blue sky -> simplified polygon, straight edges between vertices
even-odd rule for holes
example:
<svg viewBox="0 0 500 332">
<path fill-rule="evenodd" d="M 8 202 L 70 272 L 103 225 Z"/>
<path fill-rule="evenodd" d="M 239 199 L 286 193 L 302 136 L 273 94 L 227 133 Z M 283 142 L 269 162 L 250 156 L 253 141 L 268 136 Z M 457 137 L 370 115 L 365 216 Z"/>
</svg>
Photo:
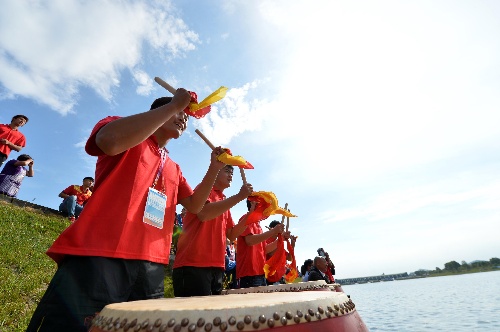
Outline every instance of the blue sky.
<svg viewBox="0 0 500 332">
<path fill-rule="evenodd" d="M 129 115 L 148 110 L 153 99 L 169 94 L 152 80 L 157 75 L 174 86 L 198 92 L 200 100 L 222 85 L 230 88 L 225 98 L 202 120 L 191 119 L 187 133 L 168 145 L 171 158 L 178 162 L 193 188 L 202 178 L 208 166 L 210 150 L 193 130 L 199 129 L 216 145 L 222 145 L 250 161 L 256 167 L 245 174 L 257 191 L 271 191 L 299 217 L 291 220 L 291 232 L 298 236 L 296 252 L 298 266 L 323 246 L 337 266 L 337 278 L 441 268 L 448 260 L 469 261 L 500 256 L 500 93 L 500 3 L 496 1 L 260 1 L 28 1 L 4 0 L 0 14 L 0 123 L 9 123 L 13 114 L 26 114 L 31 121 L 21 130 L 27 137 L 27 147 L 21 151 L 35 158 L 35 177 L 24 179 L 18 198 L 56 209 L 60 203 L 59 192 L 71 184 L 79 184 L 84 176 L 94 176 L 95 159 L 84 153 L 83 146 L 95 123 L 106 115 Z M 237 193 L 242 180 L 236 175 L 226 195 Z M 244 202 L 231 209 L 236 221 L 246 210 Z"/>
</svg>

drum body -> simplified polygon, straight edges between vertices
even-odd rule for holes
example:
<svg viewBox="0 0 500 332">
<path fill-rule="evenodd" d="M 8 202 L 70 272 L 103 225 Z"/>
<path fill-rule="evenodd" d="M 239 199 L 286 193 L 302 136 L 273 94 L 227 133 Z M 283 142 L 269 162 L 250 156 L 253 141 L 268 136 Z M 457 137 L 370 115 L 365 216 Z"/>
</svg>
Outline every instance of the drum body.
<svg viewBox="0 0 500 332">
<path fill-rule="evenodd" d="M 130 332 L 135 331 L 163 332 L 172 331 L 176 332 L 247 331 L 309 332 L 336 331 L 358 331 L 363 332 L 368 330 L 356 310 L 353 302 L 343 293 L 331 291 L 274 292 L 264 293 L 233 294 L 214 296 L 162 299 L 118 303 L 107 305 L 92 322 L 91 332 L 117 331 Z"/>
</svg>

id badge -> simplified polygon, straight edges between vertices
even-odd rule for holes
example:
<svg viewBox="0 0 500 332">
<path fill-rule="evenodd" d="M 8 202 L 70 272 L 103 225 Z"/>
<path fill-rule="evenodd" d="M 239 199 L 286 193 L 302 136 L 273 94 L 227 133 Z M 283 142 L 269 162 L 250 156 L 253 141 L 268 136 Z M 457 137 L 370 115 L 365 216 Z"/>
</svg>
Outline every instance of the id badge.
<svg viewBox="0 0 500 332">
<path fill-rule="evenodd" d="M 155 189 L 150 187 L 148 193 L 143 220 L 144 223 L 151 225 L 160 229 L 164 228 L 163 227 L 164 219 L 166 204 L 167 196 L 161 192 Z"/>
</svg>

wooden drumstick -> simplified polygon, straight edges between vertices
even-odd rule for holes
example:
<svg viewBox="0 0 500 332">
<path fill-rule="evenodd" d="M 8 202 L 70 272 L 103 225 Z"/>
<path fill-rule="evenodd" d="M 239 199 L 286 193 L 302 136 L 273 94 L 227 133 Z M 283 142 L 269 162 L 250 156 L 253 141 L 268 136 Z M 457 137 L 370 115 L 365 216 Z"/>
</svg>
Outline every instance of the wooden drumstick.
<svg viewBox="0 0 500 332">
<path fill-rule="evenodd" d="M 284 224 L 285 216 L 284 214 L 282 217 L 282 219 L 281 223 Z M 289 203 L 286 203 L 284 209 L 285 210 L 287 210 L 288 204 Z"/>
<path fill-rule="evenodd" d="M 289 224 L 290 218 L 288 215 L 286 218 L 287 219 L 286 228 L 286 232 L 288 232 L 289 228 Z M 289 212 L 290 212 L 289 208 L 288 211 Z"/>
<path fill-rule="evenodd" d="M 203 133 L 197 129 L 195 131 L 205 142 L 213 151 L 215 148 L 215 146 L 205 137 Z"/>
<path fill-rule="evenodd" d="M 161 86 L 174 95 L 175 95 L 176 91 L 176 89 L 160 78 L 159 77 L 155 77 L 154 80 Z"/>
<path fill-rule="evenodd" d="M 243 168 L 240 167 L 240 173 L 243 181 L 243 185 L 244 183 L 246 186 L 247 182 L 246 178 Z"/>
</svg>

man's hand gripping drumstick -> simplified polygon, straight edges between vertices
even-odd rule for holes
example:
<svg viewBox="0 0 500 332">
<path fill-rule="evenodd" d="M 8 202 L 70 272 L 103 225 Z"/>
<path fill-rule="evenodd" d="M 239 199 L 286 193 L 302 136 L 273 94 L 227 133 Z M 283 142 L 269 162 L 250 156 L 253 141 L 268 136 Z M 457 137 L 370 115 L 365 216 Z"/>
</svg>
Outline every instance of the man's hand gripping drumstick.
<svg viewBox="0 0 500 332">
<path fill-rule="evenodd" d="M 249 193 L 246 196 L 248 197 L 253 191 L 253 189 L 252 185 L 247 183 L 245 174 L 243 169 L 239 167 L 238 168 L 240 169 L 240 173 L 243 181 L 243 185 L 240 190 L 241 195 L 245 192 Z M 215 147 L 210 141 L 200 130 L 196 129 L 195 131 L 200 137 L 212 150 L 216 149 Z M 224 152 L 224 151 L 220 146 L 219 148 L 223 150 L 221 151 Z"/>
</svg>

